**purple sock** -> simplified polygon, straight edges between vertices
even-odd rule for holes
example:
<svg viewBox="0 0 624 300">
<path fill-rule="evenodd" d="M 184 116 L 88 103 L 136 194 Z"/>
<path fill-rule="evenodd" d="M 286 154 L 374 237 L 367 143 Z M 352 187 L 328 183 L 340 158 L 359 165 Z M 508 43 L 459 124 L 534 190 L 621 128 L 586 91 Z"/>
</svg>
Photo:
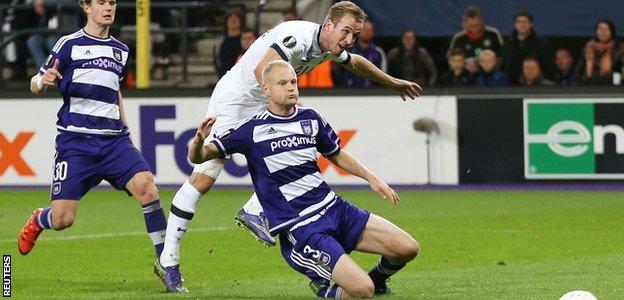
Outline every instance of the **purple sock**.
<svg viewBox="0 0 624 300">
<path fill-rule="evenodd" d="M 52 211 L 51 207 L 45 207 L 40 214 L 37 219 L 38 224 L 43 228 L 46 229 L 53 229 L 52 225 L 51 212 Z"/>
<path fill-rule="evenodd" d="M 317 293 L 316 295 L 321 298 L 331 298 L 340 299 L 341 297 L 342 292 L 342 288 L 337 285 L 338 284 L 334 284 L 330 287 L 331 286 L 325 286 L 320 289 Z"/>
<path fill-rule="evenodd" d="M 158 199 L 149 203 L 142 205 L 142 211 L 144 215 L 146 226 L 147 231 L 154 246 L 158 258 L 162 252 L 164 245 L 167 224 L 165 216 L 161 205 Z"/>
</svg>

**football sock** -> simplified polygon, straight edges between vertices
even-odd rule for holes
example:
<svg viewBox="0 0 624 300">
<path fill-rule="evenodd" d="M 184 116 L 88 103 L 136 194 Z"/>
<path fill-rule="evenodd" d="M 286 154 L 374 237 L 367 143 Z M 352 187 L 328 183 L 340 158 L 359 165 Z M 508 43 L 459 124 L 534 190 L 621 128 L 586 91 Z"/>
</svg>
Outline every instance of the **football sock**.
<svg viewBox="0 0 624 300">
<path fill-rule="evenodd" d="M 160 258 L 160 262 L 162 266 L 167 267 L 173 266 L 179 264 L 179 252 L 180 242 L 183 236 L 186 232 L 194 215 L 197 204 L 202 195 L 199 191 L 197 191 L 187 180 L 177 192 L 175 195 L 171 205 L 171 210 L 168 218 L 168 222 L 163 253 L 164 253 Z"/>
<path fill-rule="evenodd" d="M 37 221 L 41 228 L 46 229 L 53 229 L 52 222 L 52 218 L 51 214 L 52 208 L 50 207 L 45 207 L 39 215 L 37 219 Z"/>
<path fill-rule="evenodd" d="M 385 283 L 386 280 L 405 266 L 405 263 L 394 262 L 387 258 L 382 256 L 378 263 L 369 273 L 369 275 L 377 288 L 378 283 Z"/>
<path fill-rule="evenodd" d="M 256 194 L 254 193 L 250 198 L 244 205 L 243 208 L 246 213 L 253 215 L 259 216 L 260 212 L 264 211 L 263 210 L 261 206 Z"/>
<path fill-rule="evenodd" d="M 340 299 L 341 297 L 342 292 L 342 288 L 337 285 L 338 284 L 334 284 L 331 286 L 324 286 L 320 289 L 319 290 L 316 295 L 321 298 L 331 298 Z"/>
<path fill-rule="evenodd" d="M 161 205 L 158 199 L 151 202 L 142 205 L 142 210 L 144 217 L 147 231 L 150 238 L 155 248 L 156 254 L 158 258 L 162 252 L 164 244 L 165 238 L 166 229 L 167 225 L 164 213 Z"/>
</svg>

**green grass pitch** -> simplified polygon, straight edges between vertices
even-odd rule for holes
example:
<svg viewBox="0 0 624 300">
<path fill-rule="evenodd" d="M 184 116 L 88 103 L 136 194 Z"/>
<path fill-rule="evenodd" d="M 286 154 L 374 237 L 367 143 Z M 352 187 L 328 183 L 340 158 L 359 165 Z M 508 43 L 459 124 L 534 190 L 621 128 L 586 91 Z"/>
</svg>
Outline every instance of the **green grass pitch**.
<svg viewBox="0 0 624 300">
<path fill-rule="evenodd" d="M 422 251 L 416 260 L 391 279 L 390 285 L 395 299 L 556 299 L 567 291 L 580 289 L 592 291 L 600 299 L 619 299 L 624 293 L 624 194 L 620 192 L 448 191 L 404 191 L 400 191 L 401 203 L 394 207 L 369 191 L 339 191 L 350 201 L 390 220 L 413 235 L 421 245 Z M 61 232 L 45 231 L 29 256 L 21 256 L 16 249 L 16 235 L 32 210 L 47 203 L 48 191 L 0 191 L 0 247 L 2 254 L 12 254 L 12 292 L 15 299 L 50 298 L 119 299 L 176 298 L 223 299 L 255 299 L 259 298 L 314 299 L 306 278 L 292 270 L 285 264 L 276 247 L 268 248 L 260 245 L 245 231 L 234 227 L 233 216 L 250 194 L 249 190 L 215 190 L 202 199 L 191 227 L 182 244 L 182 270 L 191 293 L 187 295 L 164 294 L 164 288 L 150 271 L 154 260 L 152 246 L 145 232 L 143 220 L 138 204 L 120 192 L 108 190 L 91 191 L 81 202 L 76 223 L 72 228 Z M 368 270 L 379 257 L 369 254 L 353 253 L 355 260 Z M 167 211 L 174 191 L 162 190 L 160 194 Z"/>
</svg>

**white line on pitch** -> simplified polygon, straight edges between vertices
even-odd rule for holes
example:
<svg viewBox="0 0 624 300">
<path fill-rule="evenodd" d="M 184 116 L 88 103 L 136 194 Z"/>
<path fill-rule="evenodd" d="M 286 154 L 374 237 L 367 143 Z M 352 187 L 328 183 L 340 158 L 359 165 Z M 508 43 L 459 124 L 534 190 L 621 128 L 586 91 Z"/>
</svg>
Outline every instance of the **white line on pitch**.
<svg viewBox="0 0 624 300">
<path fill-rule="evenodd" d="M 107 233 L 97 234 L 77 235 L 69 236 L 47 237 L 43 237 L 37 240 L 39 241 L 57 241 L 70 240 L 91 239 L 95 239 L 113 237 L 132 236 L 136 236 L 147 235 L 146 231 L 138 231 L 134 232 L 127 232 Z M 205 228 L 189 229 L 189 232 L 196 232 L 217 231 L 236 230 L 236 227 L 232 226 L 233 227 L 209 227 Z M 16 238 L 6 239 L 0 239 L 0 243 L 17 243 L 17 236 Z"/>
</svg>

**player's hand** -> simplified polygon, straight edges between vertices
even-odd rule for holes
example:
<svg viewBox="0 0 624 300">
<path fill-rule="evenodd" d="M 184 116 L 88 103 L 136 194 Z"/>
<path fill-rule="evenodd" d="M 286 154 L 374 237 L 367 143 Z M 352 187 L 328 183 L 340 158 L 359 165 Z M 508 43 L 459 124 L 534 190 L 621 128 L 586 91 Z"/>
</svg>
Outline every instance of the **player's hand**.
<svg viewBox="0 0 624 300">
<path fill-rule="evenodd" d="M 60 63 L 59 59 L 55 59 L 54 64 L 51 68 L 47 69 L 45 73 L 42 76 L 41 82 L 44 87 L 47 87 L 55 85 L 57 79 L 62 79 L 63 77 L 58 70 L 58 67 Z"/>
<path fill-rule="evenodd" d="M 387 184 L 376 178 L 370 181 L 370 183 L 371 189 L 385 199 L 386 199 L 396 206 L 400 200 L 400 199 L 397 193 L 389 186 Z"/>
<path fill-rule="evenodd" d="M 212 126 L 215 122 L 216 121 L 216 117 L 210 117 L 206 119 L 198 126 L 198 127 L 195 138 L 197 141 L 203 143 L 203 142 L 206 138 L 210 132 L 212 128 Z"/>
<path fill-rule="evenodd" d="M 392 89 L 396 90 L 404 101 L 408 98 L 413 99 L 419 96 L 422 91 L 421 86 L 416 83 L 410 81 L 399 79 L 395 79 Z"/>
</svg>

